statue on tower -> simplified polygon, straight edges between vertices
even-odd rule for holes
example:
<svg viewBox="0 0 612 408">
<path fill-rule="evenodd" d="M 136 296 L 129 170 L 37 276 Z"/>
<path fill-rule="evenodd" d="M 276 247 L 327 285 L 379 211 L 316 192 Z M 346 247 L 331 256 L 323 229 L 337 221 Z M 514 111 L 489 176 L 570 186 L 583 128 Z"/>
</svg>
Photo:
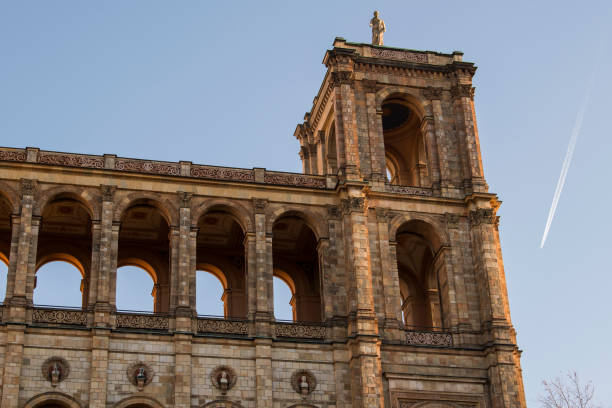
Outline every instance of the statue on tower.
<svg viewBox="0 0 612 408">
<path fill-rule="evenodd" d="M 370 20 L 370 25 L 372 28 L 372 45 L 383 45 L 383 36 L 386 29 L 385 24 L 383 20 L 379 18 L 379 12 L 374 10 L 374 17 Z"/>
</svg>

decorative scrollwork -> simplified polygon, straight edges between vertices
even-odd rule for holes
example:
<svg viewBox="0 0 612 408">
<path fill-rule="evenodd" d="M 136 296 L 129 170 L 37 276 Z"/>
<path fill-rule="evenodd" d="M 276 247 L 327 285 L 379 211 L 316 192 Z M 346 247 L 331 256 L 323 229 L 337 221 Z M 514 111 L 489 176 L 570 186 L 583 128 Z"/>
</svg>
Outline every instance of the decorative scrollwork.
<svg viewBox="0 0 612 408">
<path fill-rule="evenodd" d="M 452 339 L 452 335 L 449 333 L 438 332 L 416 331 L 406 331 L 406 338 L 407 344 L 414 345 L 423 345 L 445 347 L 452 347 L 453 343 Z"/>
<path fill-rule="evenodd" d="M 25 161 L 27 156 L 26 152 L 25 151 L 15 150 L 0 150 L 0 160 L 5 161 Z"/>
<path fill-rule="evenodd" d="M 253 170 L 231 168 L 199 165 L 191 165 L 190 175 L 193 177 L 212 179 L 228 180 L 237 181 L 252 182 L 256 179 Z"/>
<path fill-rule="evenodd" d="M 318 339 L 324 339 L 326 336 L 326 327 L 321 325 L 300 324 L 288 323 L 275 323 L 275 335 L 278 337 L 297 338 Z"/>
<path fill-rule="evenodd" d="M 37 308 L 32 310 L 32 321 L 36 323 L 64 324 L 85 326 L 87 323 L 87 312 L 79 310 Z"/>
<path fill-rule="evenodd" d="M 142 314 L 136 314 L 118 313 L 116 316 L 116 324 L 118 328 L 131 328 L 155 330 L 168 330 L 169 326 L 169 318 L 166 316 Z"/>
<path fill-rule="evenodd" d="M 372 48 L 371 51 L 373 57 L 377 57 L 381 58 L 398 60 L 410 62 L 424 63 L 428 63 L 428 55 L 425 53 L 413 52 L 409 51 L 393 50 L 377 48 Z"/>
<path fill-rule="evenodd" d="M 67 154 L 48 152 L 40 152 L 38 158 L 38 162 L 46 164 L 86 168 L 97 168 L 99 169 L 104 168 L 104 159 L 98 156 L 93 156 L 78 154 Z"/>
<path fill-rule="evenodd" d="M 266 184 L 284 185 L 313 188 L 324 189 L 326 188 L 326 182 L 324 177 L 320 177 L 307 175 L 283 173 L 267 172 L 265 174 L 264 180 Z"/>
<path fill-rule="evenodd" d="M 244 321 L 237 321 L 218 319 L 198 318 L 197 323 L 197 331 L 201 333 L 219 333 L 223 334 L 248 335 L 248 324 Z"/>
<path fill-rule="evenodd" d="M 385 186 L 385 191 L 392 193 L 396 193 L 409 195 L 424 196 L 432 196 L 433 194 L 432 190 L 427 188 L 419 187 L 415 187 L 389 184 Z"/>
<path fill-rule="evenodd" d="M 150 173 L 167 175 L 176 176 L 180 175 L 180 165 L 176 163 L 156 162 L 152 161 L 129 159 L 116 159 L 115 164 L 115 170 L 130 171 L 142 173 Z"/>
</svg>

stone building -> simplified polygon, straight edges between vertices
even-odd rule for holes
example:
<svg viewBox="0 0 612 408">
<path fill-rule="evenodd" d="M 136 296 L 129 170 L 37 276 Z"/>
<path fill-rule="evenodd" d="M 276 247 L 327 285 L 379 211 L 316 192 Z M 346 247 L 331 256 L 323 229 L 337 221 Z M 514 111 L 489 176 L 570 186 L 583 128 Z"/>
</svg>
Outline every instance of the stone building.
<svg viewBox="0 0 612 408">
<path fill-rule="evenodd" d="M 8 265 L 6 296 L 1 309 L 0 350 L 1 408 L 272 407 L 432 407 L 525 408 L 519 350 L 511 323 L 496 215 L 500 202 L 488 189 L 483 172 L 473 101 L 475 64 L 462 61 L 462 53 L 443 54 L 353 43 L 337 38 L 322 60 L 328 70 L 311 109 L 296 129 L 304 174 L 124 158 L 109 154 L 101 156 L 12 148 L 0 148 L 0 259 Z M 45 263 L 61 259 L 76 266 L 82 274 L 82 308 L 39 307 L 32 302 L 37 270 Z M 154 279 L 154 314 L 123 312 L 116 308 L 116 270 L 123 265 L 137 265 L 147 270 Z M 196 315 L 195 274 L 205 266 L 216 273 L 224 286 L 225 316 L 220 319 Z M 293 323 L 273 319 L 273 276 L 282 278 L 292 290 Z"/>
</svg>

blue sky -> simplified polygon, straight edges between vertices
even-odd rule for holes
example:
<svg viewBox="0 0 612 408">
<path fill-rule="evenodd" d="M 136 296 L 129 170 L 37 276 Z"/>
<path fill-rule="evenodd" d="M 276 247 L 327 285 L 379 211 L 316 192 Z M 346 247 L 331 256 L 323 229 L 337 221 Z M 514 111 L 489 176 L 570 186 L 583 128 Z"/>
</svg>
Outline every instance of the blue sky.
<svg viewBox="0 0 612 408">
<path fill-rule="evenodd" d="M 599 400 L 609 405 L 612 399 L 609 370 L 612 360 L 608 345 L 612 332 L 612 280 L 609 260 L 611 220 L 608 209 L 612 200 L 610 185 L 612 147 L 609 122 L 612 62 L 611 36 L 612 4 L 604 1 L 425 2 L 375 1 L 246 2 L 160 1 L 147 0 L 91 2 L 60 1 L 0 1 L 0 145 L 100 154 L 105 153 L 154 159 L 299 171 L 298 144 L 291 134 L 314 98 L 324 73 L 323 56 L 336 35 L 357 42 L 368 42 L 371 11 L 378 8 L 387 26 L 385 45 L 448 52 L 460 50 L 479 67 L 474 79 L 476 108 L 485 173 L 491 190 L 501 196 L 501 237 L 513 319 L 518 332 L 528 403 L 536 405 L 541 380 L 572 368 L 594 382 Z M 563 194 L 545 248 L 538 248 L 570 135 L 590 74 L 594 72 L 594 86 Z M 596 56 L 603 40 L 601 58 Z"/>
</svg>

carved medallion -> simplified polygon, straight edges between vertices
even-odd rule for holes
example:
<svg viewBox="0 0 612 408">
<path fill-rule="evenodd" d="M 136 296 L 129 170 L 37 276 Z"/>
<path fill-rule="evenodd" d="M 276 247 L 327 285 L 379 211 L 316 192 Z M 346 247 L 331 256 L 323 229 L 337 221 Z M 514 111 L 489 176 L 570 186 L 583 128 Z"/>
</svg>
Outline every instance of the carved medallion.
<svg viewBox="0 0 612 408">
<path fill-rule="evenodd" d="M 316 387 L 317 383 L 316 379 L 314 375 L 311 371 L 307 370 L 299 370 L 294 372 L 291 378 L 291 384 L 293 388 L 296 392 L 304 397 L 313 392 Z"/>
<path fill-rule="evenodd" d="M 139 361 L 128 366 L 126 373 L 128 377 L 129 382 L 133 385 L 137 387 L 140 392 L 146 385 L 147 385 L 151 382 L 155 374 L 152 368 L 148 364 Z"/>
<path fill-rule="evenodd" d="M 223 366 L 218 366 L 213 369 L 210 375 L 211 380 L 212 384 L 224 394 L 230 389 L 234 386 L 237 380 L 237 376 L 235 372 L 232 368 L 228 366 L 222 365 Z"/>
<path fill-rule="evenodd" d="M 55 356 L 49 358 L 43 363 L 41 368 L 43 377 L 47 380 L 50 381 L 52 386 L 55 387 L 63 380 L 68 377 L 70 371 L 70 367 L 68 363 L 64 358 Z"/>
</svg>

